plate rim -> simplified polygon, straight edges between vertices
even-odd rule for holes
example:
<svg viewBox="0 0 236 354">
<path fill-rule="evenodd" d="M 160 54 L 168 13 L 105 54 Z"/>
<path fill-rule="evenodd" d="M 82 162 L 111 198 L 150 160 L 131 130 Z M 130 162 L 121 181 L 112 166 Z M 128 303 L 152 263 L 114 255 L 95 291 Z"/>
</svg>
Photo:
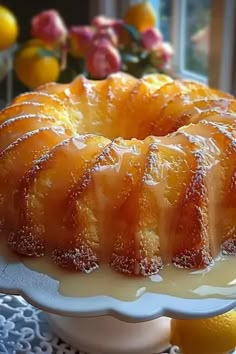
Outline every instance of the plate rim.
<svg viewBox="0 0 236 354">
<path fill-rule="evenodd" d="M 109 296 L 73 297 L 66 297 L 60 294 L 57 289 L 58 285 L 58 281 L 45 274 L 27 268 L 22 262 L 8 263 L 5 261 L 3 256 L 0 256 L 0 291 L 7 294 L 16 295 L 20 295 L 27 301 L 39 309 L 59 315 L 75 317 L 94 317 L 106 315 L 110 315 L 126 322 L 142 322 L 155 319 L 162 316 L 185 319 L 194 318 L 212 317 L 228 311 L 236 307 L 236 294 L 234 299 L 219 299 L 215 298 L 193 299 L 181 298 L 163 294 L 146 293 L 134 301 L 122 301 Z"/>
</svg>

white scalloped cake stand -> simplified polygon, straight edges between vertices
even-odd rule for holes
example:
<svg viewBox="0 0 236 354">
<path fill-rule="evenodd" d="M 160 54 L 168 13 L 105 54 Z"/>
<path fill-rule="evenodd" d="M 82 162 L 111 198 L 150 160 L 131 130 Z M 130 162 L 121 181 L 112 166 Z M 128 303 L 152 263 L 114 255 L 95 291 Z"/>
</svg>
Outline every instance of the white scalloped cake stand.
<svg viewBox="0 0 236 354">
<path fill-rule="evenodd" d="M 224 299 L 184 299 L 166 295 L 146 293 L 136 300 L 131 302 L 122 301 L 106 296 L 100 296 L 84 298 L 65 297 L 58 292 L 58 282 L 46 275 L 28 269 L 21 263 L 7 264 L 2 256 L 0 259 L 0 291 L 5 293 L 22 295 L 28 302 L 49 313 L 49 320 L 54 330 L 62 339 L 84 351 L 94 354 L 151 354 L 161 352 L 169 346 L 169 340 L 170 318 L 186 318 L 209 317 L 228 311 L 236 306 L 236 295 L 234 300 Z"/>
</svg>

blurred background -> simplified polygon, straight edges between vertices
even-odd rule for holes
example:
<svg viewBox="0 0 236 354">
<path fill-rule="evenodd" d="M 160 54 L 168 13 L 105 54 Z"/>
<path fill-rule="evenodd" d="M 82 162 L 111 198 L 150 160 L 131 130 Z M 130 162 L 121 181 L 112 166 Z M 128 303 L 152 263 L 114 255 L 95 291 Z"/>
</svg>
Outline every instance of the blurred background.
<svg viewBox="0 0 236 354">
<path fill-rule="evenodd" d="M 146 1 L 130 0 L 56 0 L 43 0 L 24 3 L 16 0 L 0 0 L 0 106 L 5 106 L 15 95 L 51 81 L 70 82 L 78 73 L 94 79 L 102 79 L 111 73 L 121 70 L 138 77 L 152 72 L 165 73 L 174 77 L 180 77 L 198 81 L 231 93 L 236 94 L 236 0 L 153 0 Z"/>
</svg>

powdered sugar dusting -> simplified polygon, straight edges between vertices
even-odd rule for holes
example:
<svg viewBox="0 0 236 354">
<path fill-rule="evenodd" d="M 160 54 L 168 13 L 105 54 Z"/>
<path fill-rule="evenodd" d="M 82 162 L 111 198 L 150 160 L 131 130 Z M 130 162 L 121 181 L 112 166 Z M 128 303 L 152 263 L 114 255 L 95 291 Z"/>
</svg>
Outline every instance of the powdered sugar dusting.
<svg viewBox="0 0 236 354">
<path fill-rule="evenodd" d="M 176 267 L 181 268 L 192 268 L 194 269 L 203 268 L 211 264 L 213 260 L 212 259 L 212 258 L 206 250 L 202 249 L 196 250 L 197 249 L 193 249 L 191 250 L 187 250 L 183 251 L 179 254 L 173 257 L 172 262 Z"/>
<path fill-rule="evenodd" d="M 123 255 L 118 255 L 115 253 L 112 254 L 111 263 L 111 267 L 116 271 L 130 275 L 143 276 L 149 276 L 154 275 L 158 273 L 161 268 L 162 270 L 163 264 L 161 258 L 162 257 L 154 257 L 148 260 L 145 256 L 144 258 L 139 260 Z"/>
<path fill-rule="evenodd" d="M 22 115 L 11 118 L 6 121 L 5 121 L 1 124 L 0 125 L 0 130 L 4 129 L 4 128 L 8 127 L 14 123 L 20 121 L 22 121 L 28 119 L 36 119 L 40 121 L 40 120 L 44 119 L 51 122 L 55 122 L 56 124 L 56 119 L 52 116 L 45 115 L 41 114 L 29 114 L 25 115 Z"/>
<path fill-rule="evenodd" d="M 81 247 L 74 247 L 76 248 L 66 250 L 66 249 L 60 250 L 62 249 L 55 249 L 52 253 L 52 261 L 64 268 L 69 269 L 76 270 L 82 272 L 89 273 L 99 267 L 99 259 L 89 247 L 85 245 L 81 245 Z"/>
<path fill-rule="evenodd" d="M 38 236 L 35 232 L 35 230 L 28 226 L 24 226 L 16 232 L 11 232 L 8 237 L 8 243 L 11 248 L 12 249 L 21 255 L 30 256 L 42 257 L 45 253 L 45 243 L 43 239 Z"/>
</svg>

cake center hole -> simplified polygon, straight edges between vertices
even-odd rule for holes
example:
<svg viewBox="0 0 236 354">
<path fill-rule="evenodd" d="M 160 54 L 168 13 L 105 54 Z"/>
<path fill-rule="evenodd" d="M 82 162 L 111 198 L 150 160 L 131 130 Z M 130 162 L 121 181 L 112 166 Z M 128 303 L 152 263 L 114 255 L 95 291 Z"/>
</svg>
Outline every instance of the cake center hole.
<svg viewBox="0 0 236 354">
<path fill-rule="evenodd" d="M 114 139 L 120 137 L 127 139 L 135 138 L 142 140 L 149 136 L 164 136 L 178 129 L 180 125 L 177 119 L 173 119 L 173 115 L 176 110 L 176 105 L 174 101 L 170 105 L 171 109 L 164 106 L 163 97 L 159 97 L 156 93 L 157 87 L 144 82 L 133 82 L 128 84 L 125 79 L 110 77 L 108 80 L 95 82 L 80 78 L 74 81 L 69 94 L 73 103 L 72 108 L 72 114 L 76 123 L 76 129 L 80 135 L 88 133 L 101 135 L 110 139 Z"/>
</svg>

